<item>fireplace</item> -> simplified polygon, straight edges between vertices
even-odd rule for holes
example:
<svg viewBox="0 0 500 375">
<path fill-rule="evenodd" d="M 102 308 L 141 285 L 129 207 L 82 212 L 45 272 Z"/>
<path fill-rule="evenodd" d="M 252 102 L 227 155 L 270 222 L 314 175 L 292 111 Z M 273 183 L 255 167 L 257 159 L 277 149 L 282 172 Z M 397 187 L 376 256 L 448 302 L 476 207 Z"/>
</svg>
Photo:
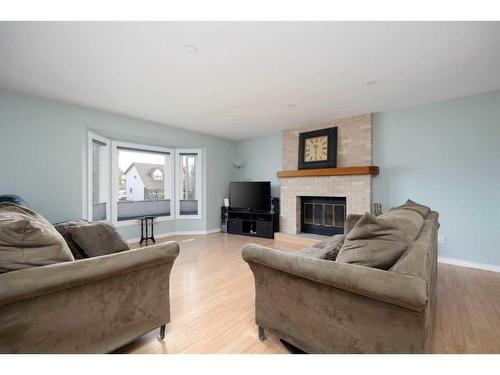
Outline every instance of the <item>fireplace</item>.
<svg viewBox="0 0 500 375">
<path fill-rule="evenodd" d="M 300 227 L 302 233 L 311 233 L 330 236 L 344 233 L 344 226 L 346 215 L 346 197 L 324 197 L 304 196 L 300 198 Z"/>
</svg>

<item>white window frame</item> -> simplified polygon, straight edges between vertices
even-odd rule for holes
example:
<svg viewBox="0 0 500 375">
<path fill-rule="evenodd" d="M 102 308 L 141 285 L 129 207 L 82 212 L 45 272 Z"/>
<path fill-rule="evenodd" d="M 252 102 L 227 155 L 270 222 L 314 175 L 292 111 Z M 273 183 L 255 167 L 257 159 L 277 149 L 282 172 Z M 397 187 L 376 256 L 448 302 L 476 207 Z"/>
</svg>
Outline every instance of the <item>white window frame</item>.
<svg viewBox="0 0 500 375">
<path fill-rule="evenodd" d="M 110 177 L 109 173 L 110 163 L 110 149 L 111 141 L 110 139 L 99 135 L 89 131 L 87 139 L 87 215 L 87 221 L 92 222 L 93 211 L 92 188 L 93 181 L 92 172 L 92 150 L 93 140 L 104 143 L 103 150 L 100 160 L 100 184 L 99 188 L 100 192 L 100 197 L 104 197 L 106 199 L 101 203 L 106 203 L 106 217 L 103 221 L 109 221 L 111 216 L 110 191 Z"/>
<path fill-rule="evenodd" d="M 88 221 L 92 221 L 93 208 L 92 193 L 92 141 L 95 140 L 104 144 L 100 160 L 100 197 L 103 203 L 106 203 L 106 221 L 112 223 L 116 226 L 126 226 L 138 223 L 136 219 L 117 221 L 118 198 L 118 156 L 117 152 L 119 147 L 135 149 L 139 151 L 149 151 L 166 153 L 170 154 L 170 160 L 167 167 L 171 173 L 170 181 L 166 181 L 165 186 L 169 185 L 170 195 L 170 215 L 158 217 L 157 221 L 162 221 L 178 219 L 202 219 L 206 210 L 206 165 L 203 148 L 176 148 L 164 147 L 120 141 L 105 137 L 88 130 L 87 135 L 87 147 L 86 168 L 86 182 L 84 173 L 83 184 L 84 192 L 83 203 L 83 215 Z M 196 198 L 198 202 L 198 215 L 180 215 L 180 208 L 181 188 L 180 183 L 181 165 L 180 153 L 190 153 L 197 154 L 196 163 Z"/>
<path fill-rule="evenodd" d="M 205 184 L 203 178 L 202 169 L 204 169 L 203 158 L 203 150 L 198 148 L 197 149 L 177 148 L 175 150 L 175 171 L 176 169 L 175 195 L 176 219 L 202 219 L 203 215 L 202 210 L 204 206 L 204 200 Z M 196 182 L 196 199 L 198 203 L 198 215 L 180 215 L 180 208 L 181 188 L 180 184 L 181 180 L 181 154 L 185 153 L 197 154 L 196 161 L 196 170 L 195 174 Z"/>
<path fill-rule="evenodd" d="M 170 200 L 170 216 L 159 216 L 156 221 L 174 220 L 175 216 L 176 196 L 174 188 L 176 174 L 174 169 L 175 167 L 175 150 L 170 148 L 125 142 L 112 140 L 111 143 L 111 190 L 111 218 L 113 223 L 117 226 L 126 226 L 137 222 L 137 219 L 118 221 L 117 216 L 118 200 L 117 202 L 118 192 L 118 182 L 119 178 L 118 173 L 118 147 L 134 149 L 141 151 L 151 151 L 171 154 L 170 155 L 170 161 L 169 165 L 170 171 L 174 171 L 171 178 L 168 182 L 170 186 L 171 197 Z"/>
</svg>

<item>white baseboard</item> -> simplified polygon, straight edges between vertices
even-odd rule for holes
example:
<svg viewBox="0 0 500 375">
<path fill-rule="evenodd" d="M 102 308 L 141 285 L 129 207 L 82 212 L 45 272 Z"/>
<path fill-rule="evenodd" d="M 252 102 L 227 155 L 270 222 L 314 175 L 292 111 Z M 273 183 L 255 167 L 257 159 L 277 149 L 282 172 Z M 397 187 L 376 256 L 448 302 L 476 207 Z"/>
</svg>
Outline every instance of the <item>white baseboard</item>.
<svg viewBox="0 0 500 375">
<path fill-rule="evenodd" d="M 221 229 L 209 229 L 211 230 L 191 231 L 180 231 L 164 233 L 156 235 L 155 236 L 156 239 L 158 239 L 179 235 L 206 235 L 221 232 Z M 133 238 L 126 241 L 128 244 L 140 241 L 140 237 L 136 238 Z"/>
<path fill-rule="evenodd" d="M 217 229 L 211 229 L 206 231 L 206 234 L 210 234 L 217 233 L 221 232 L 221 229 L 219 228 L 215 228 Z"/>
<path fill-rule="evenodd" d="M 496 272 L 500 272 L 500 266 L 488 264 L 473 262 L 454 258 L 442 257 L 438 257 L 438 262 L 441 263 L 447 264 L 464 267 L 471 268 L 479 269 L 489 271 Z"/>
</svg>

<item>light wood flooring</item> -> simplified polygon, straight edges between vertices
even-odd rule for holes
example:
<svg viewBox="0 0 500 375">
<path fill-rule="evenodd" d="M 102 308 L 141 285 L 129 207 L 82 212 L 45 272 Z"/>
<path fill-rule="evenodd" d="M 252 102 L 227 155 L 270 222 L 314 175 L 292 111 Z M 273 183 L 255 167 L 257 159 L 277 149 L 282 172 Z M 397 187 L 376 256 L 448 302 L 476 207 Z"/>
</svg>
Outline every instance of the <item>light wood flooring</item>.
<svg viewBox="0 0 500 375">
<path fill-rule="evenodd" d="M 259 341 L 254 320 L 254 287 L 253 276 L 248 266 L 241 257 L 241 248 L 245 243 L 253 242 L 283 250 L 294 251 L 301 249 L 303 244 L 217 233 L 209 235 L 168 237 L 159 241 L 175 240 L 180 243 L 181 251 L 172 269 L 170 286 L 171 320 L 167 327 L 166 339 L 162 342 L 158 338 L 159 330 L 152 331 L 117 351 L 121 353 L 288 353 L 277 338 L 268 333 L 266 342 Z M 500 353 L 500 273 L 496 273 L 448 265 L 438 264 L 437 308 L 433 342 L 433 353 Z"/>
</svg>

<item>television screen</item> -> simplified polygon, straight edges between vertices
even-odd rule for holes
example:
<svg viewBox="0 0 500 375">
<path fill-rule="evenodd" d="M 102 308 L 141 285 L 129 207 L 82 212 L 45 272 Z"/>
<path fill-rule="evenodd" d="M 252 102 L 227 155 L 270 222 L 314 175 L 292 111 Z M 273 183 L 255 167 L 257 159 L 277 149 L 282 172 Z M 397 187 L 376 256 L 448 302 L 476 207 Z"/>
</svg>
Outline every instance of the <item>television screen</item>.
<svg viewBox="0 0 500 375">
<path fill-rule="evenodd" d="M 268 181 L 266 182 L 231 182 L 230 187 L 230 208 L 250 209 L 264 211 L 270 211 L 271 185 Z"/>
</svg>

